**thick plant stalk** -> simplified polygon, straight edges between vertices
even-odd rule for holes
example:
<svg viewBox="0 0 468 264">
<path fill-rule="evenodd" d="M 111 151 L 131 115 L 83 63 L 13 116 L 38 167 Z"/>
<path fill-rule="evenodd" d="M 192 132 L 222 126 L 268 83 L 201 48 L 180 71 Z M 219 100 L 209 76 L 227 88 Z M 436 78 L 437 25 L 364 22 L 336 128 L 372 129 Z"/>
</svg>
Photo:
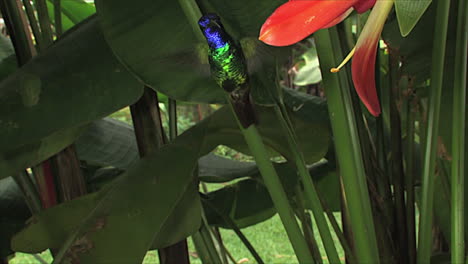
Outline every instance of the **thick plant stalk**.
<svg viewBox="0 0 468 264">
<path fill-rule="evenodd" d="M 427 135 L 423 167 L 421 204 L 420 213 L 420 221 L 418 243 L 418 249 L 417 264 L 423 264 L 430 263 L 432 244 L 433 203 L 434 197 L 434 180 L 436 164 L 437 140 L 438 136 L 440 108 L 443 79 L 445 53 L 450 4 L 451 0 L 439 0 L 437 3 L 437 8 L 432 58 L 431 81 L 431 85 L 428 108 L 428 114 Z"/>
<path fill-rule="evenodd" d="M 399 90 L 399 85 L 398 81 L 400 78 L 398 70 L 398 65 L 399 61 L 396 54 L 390 51 L 389 59 L 390 89 L 388 90 L 390 117 L 390 136 L 391 142 L 390 149 L 392 154 L 391 159 L 391 173 L 393 181 L 393 192 L 395 209 L 396 223 L 396 228 L 395 241 L 397 241 L 398 249 L 398 256 L 400 259 L 399 263 L 408 263 L 408 245 L 407 234 L 406 211 L 404 188 L 404 180 L 405 176 L 403 168 L 403 152 L 401 143 L 402 139 L 401 132 L 401 125 L 400 114 L 397 107 L 397 98 Z"/>
<path fill-rule="evenodd" d="M 204 245 L 204 241 L 200 231 L 197 232 L 191 236 L 195 249 L 202 263 L 212 263 L 208 250 L 205 244 Z"/>
<path fill-rule="evenodd" d="M 203 246 L 203 250 L 204 250 L 202 254 L 209 258 L 210 261 L 206 263 L 214 263 L 225 264 L 224 258 L 220 255 L 214 243 L 214 237 L 210 231 L 211 229 L 203 213 L 202 217 L 203 223 L 201 229 L 197 233 L 196 235 L 201 237 L 201 240 L 196 243 L 198 245 Z M 193 237 L 196 238 L 196 236 Z"/>
<path fill-rule="evenodd" d="M 453 98 L 452 157 L 451 199 L 452 203 L 451 218 L 451 263 L 463 263 L 465 256 L 465 243 L 464 236 L 465 232 L 464 221 L 464 207 L 465 187 L 464 183 L 465 171 L 465 144 L 466 140 L 465 136 L 466 122 L 466 83 L 467 61 L 468 57 L 467 53 L 468 39 L 468 5 L 467 1 L 459 0 L 457 28 L 457 35 L 455 55 L 454 89 Z"/>
<path fill-rule="evenodd" d="M 41 201 L 37 190 L 36 187 L 31 179 L 29 174 L 26 170 L 12 177 L 20 188 L 24 196 L 26 204 L 27 204 L 30 210 L 33 215 L 39 213 L 42 209 Z"/>
<path fill-rule="evenodd" d="M 264 144 L 255 125 L 251 125 L 247 128 L 243 128 L 240 124 L 240 129 L 255 160 L 263 179 L 285 228 L 297 257 L 300 263 L 315 263 L 309 250 L 306 242 L 297 222 L 293 211 L 290 206 L 288 199 L 280 180 L 270 160 Z"/>
<path fill-rule="evenodd" d="M 150 87 L 145 87 L 143 95 L 138 102 L 130 106 L 130 110 L 132 117 L 133 124 L 136 136 L 137 144 L 140 156 L 146 155 L 160 148 L 168 142 L 164 132 L 160 115 L 160 110 L 158 106 L 159 101 L 156 93 Z"/>
<path fill-rule="evenodd" d="M 355 240 L 356 252 L 356 256 L 358 263 L 379 263 L 378 251 L 372 214 L 366 179 L 356 125 L 355 118 L 350 95 L 350 89 L 344 84 L 340 84 L 338 76 L 331 74 L 329 69 L 337 65 L 338 60 L 335 56 L 342 56 L 334 53 L 340 49 L 338 43 L 333 43 L 331 38 L 338 39 L 336 29 L 333 29 L 321 30 L 315 33 L 317 47 L 323 79 L 327 94 L 329 113 L 333 131 L 337 156 L 344 187 L 349 210 L 350 220 Z"/>
<path fill-rule="evenodd" d="M 146 156 L 160 148 L 166 143 L 165 137 L 160 116 L 157 93 L 148 87 L 145 87 L 143 95 L 135 104 L 130 107 L 135 132 L 139 151 L 140 157 Z M 188 249 L 186 240 L 185 239 L 165 248 L 159 249 L 159 253 L 160 263 L 164 264 L 175 263 L 189 263 Z M 174 136 L 176 136 L 176 130 Z"/>
<path fill-rule="evenodd" d="M 52 157 L 48 160 L 52 167 L 52 174 L 55 178 L 55 182 L 58 190 L 58 198 L 59 202 L 69 201 L 86 194 L 87 193 L 86 182 L 80 168 L 80 162 L 77 154 L 74 145 L 70 145 Z"/>
<path fill-rule="evenodd" d="M 178 131 L 177 128 L 177 104 L 176 100 L 169 98 L 168 100 L 169 110 L 168 108 L 169 116 L 169 136 L 170 140 L 176 139 Z"/>
<path fill-rule="evenodd" d="M 16 0 L 2 0 L 0 3 L 0 10 L 9 33 L 15 50 L 15 53 L 19 66 L 22 66 L 34 56 L 36 55 L 36 51 L 31 38 L 31 33 L 29 30 L 26 19 L 22 10 L 22 5 Z"/>
<path fill-rule="evenodd" d="M 52 29 L 46 3 L 45 0 L 36 0 L 35 2 L 36 6 L 36 10 L 38 15 L 39 25 L 41 29 L 41 31 L 42 41 L 45 47 L 47 47 L 52 44 L 53 40 L 53 36 Z"/>
<path fill-rule="evenodd" d="M 63 32 L 62 21 L 61 2 L 61 0 L 54 0 L 53 5 L 54 3 L 54 12 L 55 30 L 57 38 L 61 36 Z"/>
<path fill-rule="evenodd" d="M 414 172 L 414 159 L 415 145 L 414 141 L 415 129 L 415 116 L 416 114 L 413 108 L 414 103 L 414 99 L 410 98 L 408 101 L 407 126 L 407 148 L 406 163 L 407 165 L 405 182 L 406 196 L 406 217 L 408 240 L 408 263 L 412 264 L 416 262 L 416 241 L 415 208 L 414 180 L 415 173 Z"/>
<path fill-rule="evenodd" d="M 295 135 L 291 125 L 288 121 L 287 111 L 281 101 L 274 109 L 279 123 L 282 129 L 283 134 L 286 138 L 289 148 L 293 155 L 294 161 L 305 190 L 305 199 L 308 199 L 312 207 L 313 216 L 316 221 L 328 258 L 331 263 L 339 263 L 340 261 L 338 255 L 328 224 L 324 215 L 324 210 L 317 192 L 306 165 L 303 155 L 299 150 Z"/>
<path fill-rule="evenodd" d="M 42 47 L 42 43 L 41 34 L 38 22 L 35 15 L 35 11 L 30 1 L 31 0 L 23 0 L 23 4 L 29 21 L 30 26 L 36 42 L 36 43 L 41 51 Z"/>
<path fill-rule="evenodd" d="M 312 227 L 313 226 L 312 221 L 310 214 L 306 212 L 305 205 L 305 200 L 304 193 L 301 186 L 297 185 L 295 189 L 296 199 L 296 205 L 294 209 L 297 216 L 299 218 L 304 235 L 310 251 L 311 251 L 314 258 L 317 264 L 323 264 L 322 257 L 318 245 L 317 241 L 315 238 L 314 233 Z"/>
<path fill-rule="evenodd" d="M 39 165 L 32 168 L 33 173 L 35 178 L 41 201 L 42 208 L 46 209 L 51 207 L 57 204 L 57 195 L 56 186 L 52 172 L 51 163 L 48 159 Z"/>
</svg>

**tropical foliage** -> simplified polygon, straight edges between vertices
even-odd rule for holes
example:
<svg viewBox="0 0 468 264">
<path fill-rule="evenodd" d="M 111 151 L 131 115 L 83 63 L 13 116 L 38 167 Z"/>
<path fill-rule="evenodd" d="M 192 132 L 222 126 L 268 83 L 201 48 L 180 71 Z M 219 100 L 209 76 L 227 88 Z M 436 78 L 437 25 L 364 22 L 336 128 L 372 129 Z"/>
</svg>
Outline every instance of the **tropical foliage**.
<svg viewBox="0 0 468 264">
<path fill-rule="evenodd" d="M 149 250 L 158 249 L 160 263 L 189 263 L 186 239 L 191 238 L 203 263 L 236 262 L 219 234 L 220 228 L 233 230 L 258 263 L 265 263 L 241 230 L 265 221 L 278 213 L 299 263 L 365 263 L 466 263 L 465 241 L 468 237 L 464 206 L 468 160 L 466 98 L 468 2 L 463 0 L 394 0 L 304 1 L 140 0 L 131 2 L 119 0 L 0 0 L 4 29 L 0 39 L 0 257 L 6 264 L 16 251 L 34 254 L 50 249 L 55 263 L 141 263 Z M 218 15 L 220 20 L 213 23 L 232 39 L 232 43 L 242 54 L 243 67 L 248 69 L 248 81 L 232 91 L 222 91 L 213 72 L 213 54 L 197 21 L 210 12 Z M 132 126 L 108 117 L 126 106 L 130 106 Z M 227 147 L 245 159 L 219 156 L 219 146 Z M 222 188 L 210 191 L 205 185 L 222 182 Z M 343 248 L 346 256 L 339 256 L 339 248 Z M 338 212 L 341 217 L 338 222 L 333 213 Z M 177 133 L 181 123 L 185 132 Z M 325 247 L 325 256 L 317 249 Z"/>
</svg>

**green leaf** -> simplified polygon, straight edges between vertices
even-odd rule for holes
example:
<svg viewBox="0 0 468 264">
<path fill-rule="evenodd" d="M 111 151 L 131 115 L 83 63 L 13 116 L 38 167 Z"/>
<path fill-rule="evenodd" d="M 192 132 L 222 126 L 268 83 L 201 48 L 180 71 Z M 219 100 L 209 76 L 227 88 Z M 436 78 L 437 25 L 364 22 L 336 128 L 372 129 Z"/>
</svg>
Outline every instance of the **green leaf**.
<svg viewBox="0 0 468 264">
<path fill-rule="evenodd" d="M 431 256 L 431 258 L 430 263 L 437 264 L 451 264 L 451 257 L 450 253 L 437 253 Z"/>
<path fill-rule="evenodd" d="M 337 212 L 341 212 L 341 200 L 339 175 L 334 164 L 330 162 L 325 161 L 321 161 L 314 164 L 309 168 L 309 172 L 311 176 L 314 180 L 318 194 L 325 204 L 330 211 Z M 305 206 L 310 209 L 312 208 L 307 199 Z"/>
<path fill-rule="evenodd" d="M 413 29 L 416 25 L 426 10 L 429 6 L 433 0 L 395 0 L 395 7 L 401 34 L 404 37 L 408 36 Z"/>
<path fill-rule="evenodd" d="M 230 217 L 236 224 L 240 228 L 244 228 L 264 221 L 276 214 L 276 210 L 269 195 L 268 191 L 263 184 L 253 179 L 246 179 L 230 185 L 216 191 L 208 193 L 204 196 L 202 202 L 206 199 L 221 213 Z M 210 206 L 204 205 L 204 212 L 210 225 L 226 228 L 232 228 L 229 224 L 225 223 L 224 218 L 216 213 Z"/>
<path fill-rule="evenodd" d="M 390 48 L 399 53 L 402 58 L 402 65 L 401 69 L 403 73 L 409 76 L 417 87 L 422 84 L 426 86 L 424 83 L 430 76 L 432 52 L 432 39 L 434 39 L 435 13 L 434 5 L 430 5 L 417 24 L 410 35 L 406 37 L 402 37 L 399 31 L 396 19 L 390 20 L 384 28 L 383 37 L 386 43 Z M 452 46 L 454 45 L 456 30 L 456 8 L 452 8 L 450 18 L 448 30 L 447 45 Z M 453 65 L 453 59 L 454 53 L 452 49 L 447 49 L 447 66 Z"/>
<path fill-rule="evenodd" d="M 80 159 L 86 161 L 86 163 L 101 166 L 110 166 L 122 169 L 126 169 L 139 159 L 138 149 L 133 128 L 127 124 L 119 121 L 108 118 L 94 121 L 90 124 L 85 132 L 79 137 L 75 143 L 77 153 Z"/>
<path fill-rule="evenodd" d="M 307 52 L 302 55 L 304 61 L 304 65 L 300 68 L 294 77 L 294 85 L 302 86 L 319 83 L 322 80 L 317 53 L 315 46 L 314 47 L 309 48 Z"/>
<path fill-rule="evenodd" d="M 76 139 L 85 129 L 87 125 L 64 129 L 53 133 L 35 142 L 23 144 L 7 150 L 3 150 L 0 154 L 0 179 L 14 174 L 24 169 L 35 165 L 52 156 L 69 145 L 73 143 Z"/>
<path fill-rule="evenodd" d="M 96 12 L 95 6 L 83 0 L 64 0 L 66 1 L 61 1 L 61 9 L 64 15 L 70 19 L 74 24 L 77 24 L 92 15 Z M 53 0 L 48 0 L 48 2 L 53 3 Z"/>
<path fill-rule="evenodd" d="M 0 35 L 0 81 L 2 80 L 12 73 L 17 69 L 17 64 L 16 57 L 14 51 L 14 49 L 12 45 L 11 40 L 3 35 Z"/>
<path fill-rule="evenodd" d="M 116 55 L 137 77 L 152 88 L 177 100 L 208 103 L 225 103 L 224 91 L 218 87 L 210 75 L 206 43 L 198 42 L 177 1 L 162 1 L 142 0 L 130 5 L 125 0 L 99 0 L 96 4 L 105 36 Z M 268 1 L 252 3 L 246 0 L 240 1 L 201 1 L 200 5 L 206 6 L 206 12 L 215 12 L 220 15 L 226 28 L 234 38 L 247 45 L 243 45 L 245 54 L 248 60 L 253 84 L 251 88 L 256 89 L 257 81 L 270 88 L 276 75 L 266 77 L 261 75 L 266 70 L 276 69 L 275 64 L 275 58 L 284 58 L 284 52 L 291 48 L 276 48 L 270 47 L 257 40 L 259 30 L 263 22 L 274 8 L 279 5 L 280 1 Z M 258 97 L 260 102 L 264 98 Z"/>
<path fill-rule="evenodd" d="M 0 81 L 4 80 L 7 77 L 14 72 L 17 68 L 17 62 L 16 57 L 15 55 L 11 55 L 5 58 L 0 61 Z"/>
<path fill-rule="evenodd" d="M 198 158 L 208 153 L 220 144 L 236 148 L 247 148 L 236 122 L 229 108 L 224 107 L 188 130 L 177 138 L 173 143 L 166 146 L 155 153 L 133 164 L 125 173 L 99 192 L 65 203 L 41 213 L 32 225 L 18 234 L 12 243 L 15 250 L 26 252 L 38 252 L 49 247 L 56 247 L 62 244 L 69 233 L 82 225 L 77 242 L 86 241 L 85 245 L 75 244 L 71 249 L 84 263 L 93 263 L 103 258 L 110 262 L 121 261 L 132 263 L 140 260 L 151 245 L 157 242 L 159 246 L 169 241 L 175 241 L 174 237 L 163 237 L 163 227 L 170 225 L 167 217 L 174 213 L 183 200 L 184 194 L 190 190 L 196 191 L 192 171 L 196 166 Z M 318 122 L 321 111 L 317 111 L 318 116 L 313 117 L 316 123 L 308 123 L 297 117 L 298 114 L 311 109 L 320 109 L 322 105 L 312 106 L 315 101 L 304 99 L 303 106 L 292 112 L 292 119 L 300 138 L 307 138 L 307 144 L 303 144 L 305 156 L 309 160 L 317 160 L 323 157 L 328 149 L 329 133 L 327 122 Z M 277 132 L 278 128 L 274 119 L 275 115 L 272 109 L 267 107 L 258 107 L 259 129 L 265 137 L 265 143 L 283 155 L 290 156 L 288 147 Z M 184 226 L 179 228 L 183 229 L 186 236 L 195 229 L 200 217 L 193 210 L 191 218 L 183 218 Z M 87 248 L 84 251 L 76 251 L 79 246 Z M 312 130 L 318 136 L 309 138 Z M 157 241 L 150 240 L 156 236 L 162 239 Z M 185 206 L 182 206 L 182 213 L 189 209 Z M 93 248 L 88 248 L 88 242 L 92 244 Z M 199 201 L 192 198 L 186 200 Z M 123 242 L 122 237 L 127 238 Z"/>
<path fill-rule="evenodd" d="M 34 223 L 17 235 L 12 242 L 12 246 L 16 251 L 31 252 L 38 252 L 48 247 L 59 248 L 72 230 L 79 228 L 79 235 L 74 238 L 74 242 L 68 252 L 67 257 L 75 261 L 79 260 L 83 263 L 98 263 L 104 259 L 110 262 L 116 263 L 120 262 L 131 263 L 141 262 L 147 250 L 153 246 L 164 247 L 189 235 L 200 227 L 200 204 L 195 183 L 192 175 L 203 141 L 195 140 L 190 136 L 198 136 L 203 137 L 203 130 L 198 130 L 193 134 L 163 148 L 136 163 L 125 173 L 100 191 L 57 206 L 41 213 L 34 219 Z M 191 213 L 190 218 L 185 214 Z M 178 163 L 174 164 L 175 159 Z"/>
<path fill-rule="evenodd" d="M 95 13 L 96 11 L 94 6 L 82 0 L 67 0 L 65 1 L 61 1 L 61 6 L 60 4 L 62 15 L 61 14 L 62 22 L 62 26 L 64 32 L 68 30 L 74 26 L 74 25 L 79 23 Z M 54 4 L 54 0 L 49 0 L 45 3 L 47 4 L 48 13 L 52 23 L 55 24 Z"/>
<path fill-rule="evenodd" d="M 231 229 L 232 228 L 229 224 L 225 222 L 223 217 L 216 212 L 217 211 L 231 218 L 239 228 L 244 228 L 264 221 L 273 216 L 276 212 L 268 191 L 262 182 L 259 172 L 252 174 L 245 174 L 244 177 L 250 177 L 250 179 L 245 179 L 229 185 L 218 190 L 210 192 L 203 196 L 202 203 L 207 199 L 212 206 L 204 204 L 204 211 L 210 225 Z M 325 161 L 315 164 L 308 169 L 313 178 L 321 197 L 326 203 L 328 207 L 331 211 L 340 211 L 340 195 L 339 178 L 333 165 Z M 297 185 L 299 182 L 299 178 L 294 167 L 287 163 L 274 164 L 289 197 L 295 197 Z M 306 208 L 311 208 L 310 204 L 306 203 Z M 216 211 L 212 209 L 211 206 L 216 207 Z"/>
<path fill-rule="evenodd" d="M 258 169 L 254 162 L 243 162 L 232 160 L 218 156 L 211 153 L 207 155 L 200 158 L 198 162 L 199 168 L 198 175 L 200 180 L 204 182 L 213 183 L 221 183 L 231 181 L 236 179 L 253 175 L 258 174 Z"/>
<path fill-rule="evenodd" d="M 12 249 L 10 247 L 10 240 L 14 234 L 24 227 L 26 219 L 30 217 L 30 212 L 24 201 L 23 195 L 12 177 L 0 179 L 0 210 L 3 214 L 0 218 L 0 258 L 4 258 L 13 253 Z"/>
<path fill-rule="evenodd" d="M 10 39 L 6 37 L 2 34 L 1 36 L 0 34 L 0 60 L 3 60 L 8 57 L 14 54 L 14 49 L 13 47 Z"/>
<path fill-rule="evenodd" d="M 0 164 L 5 163 L 12 160 L 12 153 L 17 156 L 26 154 L 20 152 L 37 150 L 44 140 L 52 141 L 52 135 L 71 135 L 60 131 L 78 127 L 94 120 L 105 116 L 136 101 L 142 94 L 143 86 L 132 77 L 120 64 L 115 58 L 107 45 L 97 24 L 97 17 L 93 17 L 82 24 L 53 45 L 50 49 L 32 60 L 0 83 Z M 57 152 L 61 149 L 48 149 L 35 154 L 33 160 L 24 161 L 28 166 L 47 158 L 50 152 Z M 25 167 L 10 167 L 9 171 L 17 171 Z M 2 169 L 1 177 L 8 176 Z M 59 142 L 69 141 L 62 138 Z"/>
<path fill-rule="evenodd" d="M 328 126 L 328 122 L 311 122 L 311 120 L 321 120 L 321 113 L 324 112 L 320 105 L 314 105 L 314 98 L 298 104 L 303 105 L 291 110 L 291 117 L 299 142 L 303 142 L 300 146 L 306 160 L 310 164 L 319 161 L 327 152 L 330 139 L 330 131 Z M 291 161 L 292 156 L 282 134 L 277 133 L 280 129 L 276 120 L 276 116 L 271 108 L 267 107 L 257 106 L 256 111 L 258 120 L 258 129 L 271 153 L 272 157 L 277 156 L 279 153 Z M 229 108 L 222 108 L 213 115 L 214 133 L 210 139 L 224 145 L 246 154 L 250 153 L 242 135 L 239 131 Z M 314 108 L 318 111 L 312 113 L 308 118 L 306 113 Z"/>
</svg>

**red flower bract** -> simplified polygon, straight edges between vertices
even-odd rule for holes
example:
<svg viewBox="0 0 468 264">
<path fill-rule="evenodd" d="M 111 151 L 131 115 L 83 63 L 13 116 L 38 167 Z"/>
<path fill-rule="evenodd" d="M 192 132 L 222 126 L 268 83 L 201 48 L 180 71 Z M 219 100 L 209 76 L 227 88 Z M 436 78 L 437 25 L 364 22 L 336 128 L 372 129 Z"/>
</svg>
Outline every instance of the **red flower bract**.
<svg viewBox="0 0 468 264">
<path fill-rule="evenodd" d="M 320 29 L 330 27 L 342 21 L 353 9 L 360 13 L 364 12 L 375 6 L 369 17 L 367 22 L 360 36 L 355 49 L 355 55 L 352 65 L 352 76 L 356 91 L 362 101 L 372 115 L 377 116 L 380 114 L 380 106 L 375 85 L 375 67 L 376 49 L 385 20 L 391 10 L 393 4 L 393 0 L 292 0 L 280 6 L 266 21 L 261 29 L 259 39 L 268 44 L 276 46 L 285 46 L 293 44 L 305 38 Z"/>
<path fill-rule="evenodd" d="M 363 46 L 357 47 L 354 56 L 360 59 L 353 59 L 352 64 L 352 76 L 355 89 L 357 93 L 361 100 L 368 110 L 372 115 L 377 116 L 380 114 L 380 106 L 375 85 L 375 71 L 376 51 L 376 47 L 378 40 L 367 39 Z M 372 46 L 375 48 L 367 48 Z"/>
<path fill-rule="evenodd" d="M 344 19 L 343 15 L 348 15 L 347 11 L 353 8 L 361 13 L 366 11 L 374 5 L 376 0 L 292 0 L 278 7 L 271 16 L 266 20 L 261 29 L 259 39 L 268 44 L 276 46 L 284 46 L 291 45 L 305 38 L 316 31 L 323 28 L 330 27 L 340 22 Z"/>
</svg>

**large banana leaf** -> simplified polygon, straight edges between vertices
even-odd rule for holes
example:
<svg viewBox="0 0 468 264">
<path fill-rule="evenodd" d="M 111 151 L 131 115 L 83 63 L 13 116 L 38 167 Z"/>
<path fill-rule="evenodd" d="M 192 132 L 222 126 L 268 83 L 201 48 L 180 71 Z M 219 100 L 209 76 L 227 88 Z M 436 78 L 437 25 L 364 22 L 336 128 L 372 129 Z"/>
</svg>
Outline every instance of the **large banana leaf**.
<svg viewBox="0 0 468 264">
<path fill-rule="evenodd" d="M 108 118 L 100 120 L 97 120 L 91 123 L 86 131 L 79 137 L 75 143 L 76 148 L 79 159 L 85 161 L 86 163 L 102 167 L 110 166 L 122 169 L 126 169 L 139 159 L 139 154 L 134 131 L 132 127 L 125 123 Z"/>
<path fill-rule="evenodd" d="M 229 217 L 239 228 L 247 227 L 264 221 L 276 214 L 276 210 L 267 190 L 263 184 L 259 172 L 243 175 L 251 177 L 229 185 L 218 190 L 210 192 L 203 196 L 202 202 L 204 206 L 204 211 L 208 221 L 211 225 L 218 226 L 225 228 L 233 228 L 230 223 L 225 222 L 225 217 Z M 309 168 L 309 172 L 315 184 L 321 198 L 325 203 L 328 209 L 332 211 L 340 211 L 340 197 L 339 178 L 336 172 L 336 168 L 331 164 L 322 161 L 315 164 Z M 274 164 L 288 194 L 292 197 L 296 197 L 296 189 L 298 186 L 299 178 L 294 167 L 287 163 Z M 311 205 L 306 201 L 305 207 L 310 209 Z"/>
<path fill-rule="evenodd" d="M 106 118 L 102 120 L 92 122 L 87 129 L 76 142 L 76 146 L 80 159 L 88 163 L 102 167 L 109 166 L 122 169 L 126 169 L 138 159 L 138 155 L 135 136 L 132 127 L 124 123 Z M 316 162 L 322 157 L 327 150 L 329 139 L 328 116 L 326 105 L 323 99 L 291 90 L 284 90 L 284 99 L 293 121 L 296 126 L 299 139 L 303 141 L 302 147 L 305 152 L 305 156 L 309 164 Z M 201 180 L 209 182 L 226 182 L 257 171 L 254 164 L 228 160 L 210 155 L 199 159 L 199 175 Z M 261 132 L 275 138 L 276 142 L 269 142 L 273 146 L 281 145 L 283 140 L 274 114 L 265 107 L 258 106 Z M 249 152 L 240 134 L 229 140 L 228 146 L 247 153 Z M 219 123 L 220 127 L 232 126 L 232 120 L 228 118 L 226 123 Z M 271 151 L 276 156 L 278 151 Z M 237 129 L 235 126 L 228 129 Z M 228 110 L 225 115 L 230 115 Z"/>
<path fill-rule="evenodd" d="M 179 1 L 162 1 L 142 0 L 129 5 L 127 1 L 119 0 L 100 0 L 95 2 L 106 38 L 116 55 L 136 76 L 151 87 L 175 99 L 187 101 L 212 103 L 225 101 L 223 92 L 210 77 L 207 56 L 207 44 L 198 41 L 178 2 Z M 261 76 L 266 70 L 275 70 L 275 58 L 284 58 L 283 54 L 289 48 L 275 48 L 269 47 L 257 40 L 259 30 L 264 20 L 281 1 L 251 1 L 245 0 L 231 1 L 209 0 L 211 1 L 198 1 L 205 12 L 217 12 L 221 17 L 226 28 L 234 37 L 242 43 L 249 62 L 249 68 L 252 73 L 252 83 L 257 81 L 273 88 L 275 75 Z"/>
<path fill-rule="evenodd" d="M 204 182 L 215 183 L 222 183 L 231 181 L 236 179 L 250 176 L 258 173 L 258 168 L 254 162 L 243 162 L 232 160 L 210 153 L 210 154 L 200 158 L 198 162 L 199 167 L 198 176 L 200 180 Z"/>
<path fill-rule="evenodd" d="M 167 246 L 197 230 L 200 224 L 200 206 L 195 183 L 192 173 L 204 142 L 189 137 L 164 147 L 159 151 L 139 161 L 121 176 L 98 192 L 57 206 L 38 215 L 35 223 L 17 235 L 13 240 L 12 245 L 16 251 L 37 252 L 49 247 L 58 248 L 62 245 L 66 238 L 71 235 L 73 242 L 67 253 L 69 260 L 84 263 L 99 263 L 103 262 L 118 263 L 134 263 L 141 262 L 147 250 L 151 248 L 154 242 L 158 247 Z M 71 231 L 77 228 L 79 232 L 74 237 Z M 202 130 L 190 136 L 201 136 Z M 177 226 L 181 221 L 185 226 Z M 193 214 L 187 217 L 186 213 Z M 171 216 L 176 211 L 176 216 Z"/>
<path fill-rule="evenodd" d="M 246 179 L 209 193 L 203 196 L 204 211 L 210 225 L 226 228 L 233 228 L 224 219 L 223 214 L 235 222 L 238 228 L 244 228 L 264 221 L 270 218 L 276 214 L 276 210 L 274 206 L 268 191 L 262 183 L 254 179 Z"/>
<path fill-rule="evenodd" d="M 98 17 L 92 17 L 76 27 L 48 50 L 32 60 L 0 83 L 0 179 L 28 166 L 32 166 L 59 151 L 74 140 L 78 134 L 77 129 L 90 121 L 100 118 L 136 101 L 143 91 L 142 86 L 120 64 L 115 58 L 109 49 L 98 26 Z M 55 143 L 45 145 L 45 141 Z"/>
<path fill-rule="evenodd" d="M 196 190 L 191 176 L 199 157 L 205 155 L 220 144 L 240 149 L 245 149 L 245 143 L 229 108 L 225 107 L 185 132 L 172 143 L 152 155 L 137 162 L 125 173 L 104 189 L 95 194 L 86 196 L 43 212 L 33 224 L 19 234 L 13 241 L 13 248 L 19 251 L 36 252 L 49 247 L 59 247 L 71 231 L 81 225 L 82 219 L 88 219 L 82 227 L 70 252 L 86 263 L 94 263 L 104 259 L 111 262 L 120 261 L 131 263 L 140 261 L 146 251 L 154 245 L 162 246 L 167 245 L 169 237 L 162 237 L 163 227 L 174 228 L 167 220 L 179 205 L 185 193 Z M 329 144 L 328 123 L 307 123 L 294 115 L 293 120 L 300 138 L 308 138 L 310 131 L 315 130 L 316 136 L 309 139 L 304 150 L 308 159 L 316 161 L 324 156 Z M 277 122 L 274 121 L 274 114 L 271 108 L 258 106 L 259 128 L 269 146 L 286 157 L 290 157 L 289 149 L 278 133 Z M 195 213 L 185 226 L 179 228 L 185 236 L 198 228 L 199 215 Z M 56 221 L 69 213 L 72 216 L 63 221 Z M 310 108 L 303 106 L 296 112 L 304 111 Z M 305 101 L 303 105 L 314 104 L 310 101 Z M 172 235 L 170 242 L 177 241 Z M 191 207 L 182 206 L 183 211 Z M 122 236 L 126 238 L 126 242 L 121 240 Z M 161 238 L 157 241 L 152 241 L 156 238 Z M 76 249 L 85 247 L 82 251 Z M 193 202 L 199 200 L 191 198 Z M 147 201 L 154 201 L 153 205 Z M 79 244 L 84 241 L 85 245 Z"/>
<path fill-rule="evenodd" d="M 10 240 L 12 236 L 23 228 L 25 220 L 30 217 L 30 212 L 24 201 L 23 195 L 17 185 L 11 177 L 0 180 L 0 209 L 2 213 L 0 220 L 0 258 L 3 259 L 14 252 L 10 248 Z"/>
</svg>

